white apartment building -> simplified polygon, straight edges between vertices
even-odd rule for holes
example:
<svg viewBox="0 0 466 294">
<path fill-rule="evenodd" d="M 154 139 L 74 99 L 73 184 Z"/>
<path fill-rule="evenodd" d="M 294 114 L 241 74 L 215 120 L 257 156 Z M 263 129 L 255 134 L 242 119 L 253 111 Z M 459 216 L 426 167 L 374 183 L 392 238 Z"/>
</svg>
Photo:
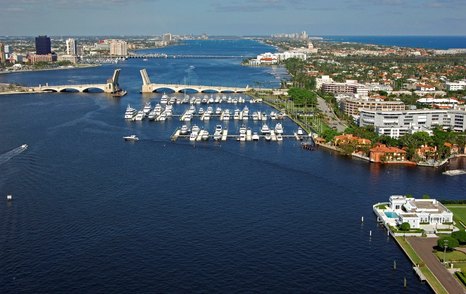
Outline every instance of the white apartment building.
<svg viewBox="0 0 466 294">
<path fill-rule="evenodd" d="M 396 139 L 405 134 L 420 131 L 429 130 L 437 126 L 439 126 L 445 129 L 450 129 L 456 131 L 466 131 L 466 111 L 453 109 L 446 110 L 432 109 L 397 111 L 382 111 L 366 110 L 364 109 L 360 111 L 359 126 L 364 127 L 369 126 L 373 126 L 379 135 L 386 135 Z"/>
<path fill-rule="evenodd" d="M 269 52 L 258 55 L 255 59 L 250 60 L 249 64 L 251 65 L 272 64 L 277 64 L 280 62 L 290 58 L 297 58 L 302 60 L 306 60 L 308 58 L 307 57 L 306 53 L 300 52 L 288 51 L 284 51 L 286 52 L 275 53 L 271 53 Z"/>
<path fill-rule="evenodd" d="M 117 56 L 127 56 L 128 54 L 128 45 L 126 41 L 120 40 L 111 40 L 109 44 L 110 46 L 110 55 Z"/>
<path fill-rule="evenodd" d="M 452 82 L 446 82 L 445 84 L 446 90 L 451 91 L 458 91 L 465 90 L 466 88 L 466 80 L 460 80 L 462 81 Z"/>
<path fill-rule="evenodd" d="M 72 55 L 74 56 L 78 54 L 77 45 L 76 39 L 70 38 L 66 40 L 66 55 Z"/>
</svg>

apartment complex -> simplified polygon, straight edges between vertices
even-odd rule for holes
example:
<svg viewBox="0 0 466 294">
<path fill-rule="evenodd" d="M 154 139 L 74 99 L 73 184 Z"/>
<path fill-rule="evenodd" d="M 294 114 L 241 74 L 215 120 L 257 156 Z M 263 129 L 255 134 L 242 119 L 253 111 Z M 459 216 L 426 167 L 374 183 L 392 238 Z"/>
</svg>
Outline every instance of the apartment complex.
<svg viewBox="0 0 466 294">
<path fill-rule="evenodd" d="M 445 84 L 446 90 L 451 91 L 461 91 L 466 89 L 466 80 L 460 80 L 462 81 L 454 82 L 446 82 Z"/>
<path fill-rule="evenodd" d="M 431 109 L 400 111 L 381 111 L 367 110 L 364 109 L 360 111 L 359 126 L 364 127 L 371 126 L 375 128 L 376 132 L 380 135 L 386 135 L 396 139 L 405 134 L 420 131 L 428 131 L 434 127 L 439 126 L 445 129 L 450 129 L 456 131 L 466 131 L 466 111 L 462 110 L 448 109 L 450 110 Z"/>
<path fill-rule="evenodd" d="M 126 41 L 120 40 L 111 40 L 109 43 L 110 51 L 110 55 L 115 56 L 127 56 L 128 54 L 128 45 Z"/>
<path fill-rule="evenodd" d="M 344 113 L 348 115 L 355 116 L 359 115 L 362 109 L 378 111 L 405 111 L 405 104 L 400 101 L 386 101 L 378 99 L 362 99 L 350 98 L 346 98 L 341 101 L 340 106 Z"/>
<path fill-rule="evenodd" d="M 369 89 L 365 85 L 357 83 L 356 81 L 348 81 L 345 83 L 334 83 L 336 82 L 328 83 L 323 83 L 321 87 L 322 91 L 324 92 L 336 94 L 343 93 L 348 93 L 357 94 L 362 97 L 367 97 L 369 92 Z"/>
</svg>

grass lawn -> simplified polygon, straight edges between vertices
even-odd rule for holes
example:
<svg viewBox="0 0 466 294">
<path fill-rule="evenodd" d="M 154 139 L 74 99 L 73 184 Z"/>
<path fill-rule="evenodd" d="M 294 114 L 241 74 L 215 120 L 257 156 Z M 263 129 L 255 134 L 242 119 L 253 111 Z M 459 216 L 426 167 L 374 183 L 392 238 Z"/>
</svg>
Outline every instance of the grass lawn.
<svg viewBox="0 0 466 294">
<path fill-rule="evenodd" d="M 450 204 L 452 205 L 446 205 L 447 208 L 452 211 L 454 215 L 454 219 L 457 223 L 457 225 L 460 225 L 459 221 L 466 225 L 466 205 Z M 465 228 L 464 225 L 463 228 Z"/>
<path fill-rule="evenodd" d="M 454 250 L 453 251 L 447 252 L 446 253 L 446 259 L 447 261 L 460 262 L 465 262 L 466 264 L 466 254 L 462 252 Z M 434 254 L 440 259 L 438 260 L 443 260 L 444 256 L 444 252 L 442 251 L 438 251 Z"/>
</svg>

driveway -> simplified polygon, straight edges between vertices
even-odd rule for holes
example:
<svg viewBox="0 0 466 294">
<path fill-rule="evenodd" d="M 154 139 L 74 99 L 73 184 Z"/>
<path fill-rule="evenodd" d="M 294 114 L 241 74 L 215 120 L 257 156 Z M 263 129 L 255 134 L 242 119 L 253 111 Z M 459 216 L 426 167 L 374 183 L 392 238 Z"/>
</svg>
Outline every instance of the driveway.
<svg viewBox="0 0 466 294">
<path fill-rule="evenodd" d="M 433 248 L 437 243 L 437 238 L 406 237 L 407 240 L 411 245 L 416 252 L 449 293 L 456 293 L 461 294 L 466 292 L 462 285 L 454 278 L 432 252 Z"/>
</svg>

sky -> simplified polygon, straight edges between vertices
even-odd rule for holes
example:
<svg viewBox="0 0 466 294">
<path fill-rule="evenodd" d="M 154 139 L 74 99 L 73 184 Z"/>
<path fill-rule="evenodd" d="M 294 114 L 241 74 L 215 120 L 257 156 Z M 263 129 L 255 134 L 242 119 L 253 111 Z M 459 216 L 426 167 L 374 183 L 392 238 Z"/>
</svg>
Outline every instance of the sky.
<svg viewBox="0 0 466 294">
<path fill-rule="evenodd" d="M 230 0 L 226 1 L 222 0 L 0 0 L 0 35 L 9 36 L 32 36 L 43 34 L 55 36 L 124 35 L 158 35 L 168 32 L 176 34 L 239 35 L 268 35 L 276 33 L 289 33 L 307 31 L 310 36 L 337 35 L 466 35 L 466 0 Z"/>
</svg>

